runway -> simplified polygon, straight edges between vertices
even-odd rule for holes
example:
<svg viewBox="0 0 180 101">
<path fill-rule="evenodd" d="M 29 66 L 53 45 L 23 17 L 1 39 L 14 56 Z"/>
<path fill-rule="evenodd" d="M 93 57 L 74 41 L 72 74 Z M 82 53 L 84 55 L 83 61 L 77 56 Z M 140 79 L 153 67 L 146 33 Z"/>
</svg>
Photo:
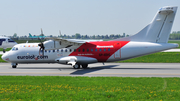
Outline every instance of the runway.
<svg viewBox="0 0 180 101">
<path fill-rule="evenodd" d="M 93 77 L 100 76 L 111 77 L 109 76 L 118 77 L 180 77 L 180 63 L 105 63 L 105 65 L 101 64 L 103 63 L 89 64 L 89 65 L 87 69 L 73 69 L 70 65 L 52 64 L 20 64 L 16 67 L 18 68 L 11 68 L 11 64 L 9 63 L 0 63 L 0 75 L 4 75 L 23 76 L 27 75 L 32 76 L 86 76 Z"/>
</svg>

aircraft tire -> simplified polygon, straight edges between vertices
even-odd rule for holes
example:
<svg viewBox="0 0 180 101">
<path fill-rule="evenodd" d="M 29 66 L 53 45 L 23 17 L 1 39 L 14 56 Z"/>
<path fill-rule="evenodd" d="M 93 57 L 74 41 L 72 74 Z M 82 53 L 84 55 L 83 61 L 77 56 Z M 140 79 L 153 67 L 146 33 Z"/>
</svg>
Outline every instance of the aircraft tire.
<svg viewBox="0 0 180 101">
<path fill-rule="evenodd" d="M 3 49 L 3 53 L 5 53 L 5 49 Z"/>
<path fill-rule="evenodd" d="M 75 69 L 79 69 L 80 67 L 80 65 L 78 64 L 76 64 L 72 67 Z"/>
<path fill-rule="evenodd" d="M 88 64 L 84 64 L 83 63 L 82 68 L 86 69 L 88 66 Z"/>
<path fill-rule="evenodd" d="M 16 65 L 13 65 L 12 68 L 16 68 Z"/>
</svg>

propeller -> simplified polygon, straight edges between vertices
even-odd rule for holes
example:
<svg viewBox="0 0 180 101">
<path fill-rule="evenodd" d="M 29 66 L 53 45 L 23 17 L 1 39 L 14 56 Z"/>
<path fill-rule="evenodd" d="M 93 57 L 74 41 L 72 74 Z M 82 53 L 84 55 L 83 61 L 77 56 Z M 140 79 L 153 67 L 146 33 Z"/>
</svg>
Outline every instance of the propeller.
<svg viewBox="0 0 180 101">
<path fill-rule="evenodd" d="M 41 39 L 39 38 L 37 39 L 39 39 L 41 43 L 38 44 L 39 47 L 40 45 L 39 54 L 41 56 L 43 56 L 44 59 L 44 50 L 45 48 L 43 43 Z M 41 53 L 42 50 L 42 54 Z"/>
<path fill-rule="evenodd" d="M 40 43 L 37 45 L 40 46 L 39 53 L 40 56 L 43 56 L 43 60 L 44 58 L 44 48 L 45 50 L 44 43 L 43 45 L 42 38 L 41 40 L 38 36 L 38 40 L 40 40 Z M 43 33 L 42 27 L 41 30 L 41 35 L 45 35 Z M 42 55 L 41 53 L 42 50 Z"/>
</svg>

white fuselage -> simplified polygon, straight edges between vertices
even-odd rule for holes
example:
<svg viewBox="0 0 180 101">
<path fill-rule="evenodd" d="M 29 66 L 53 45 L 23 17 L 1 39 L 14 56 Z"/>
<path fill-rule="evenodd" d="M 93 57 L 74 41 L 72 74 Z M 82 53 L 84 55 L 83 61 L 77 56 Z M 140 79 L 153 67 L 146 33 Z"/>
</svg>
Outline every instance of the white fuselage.
<svg viewBox="0 0 180 101">
<path fill-rule="evenodd" d="M 17 43 L 10 39 L 11 38 L 4 37 L 0 37 L 0 48 L 7 49 L 5 48 L 10 48 L 17 44 Z"/>
<path fill-rule="evenodd" d="M 38 43 L 28 43 L 15 45 L 11 50 L 3 55 L 2 58 L 7 61 L 14 63 L 65 63 L 69 62 L 72 58 L 76 58 L 76 61 L 78 61 L 82 63 L 84 62 L 89 63 L 102 62 L 107 62 L 123 60 L 136 57 L 153 53 L 177 47 L 179 46 L 177 44 L 161 43 L 140 42 L 139 42 L 128 42 L 126 45 L 121 48 L 117 49 L 117 51 L 113 52 L 114 49 L 111 49 L 110 53 L 112 52 L 114 53 L 110 56 L 108 58 L 106 61 L 100 61 L 99 58 L 101 56 L 88 57 L 90 56 L 82 56 L 82 53 L 84 52 L 80 52 L 76 55 L 69 55 L 75 52 L 73 51 L 79 47 L 69 48 L 65 48 L 53 50 L 45 50 L 44 53 L 44 57 L 42 51 L 39 51 L 40 47 L 39 48 Z M 96 53 L 94 50 L 93 52 L 89 51 L 88 55 L 95 55 Z M 55 60 L 60 60 L 60 62 Z M 99 51 L 98 49 L 97 53 Z"/>
</svg>

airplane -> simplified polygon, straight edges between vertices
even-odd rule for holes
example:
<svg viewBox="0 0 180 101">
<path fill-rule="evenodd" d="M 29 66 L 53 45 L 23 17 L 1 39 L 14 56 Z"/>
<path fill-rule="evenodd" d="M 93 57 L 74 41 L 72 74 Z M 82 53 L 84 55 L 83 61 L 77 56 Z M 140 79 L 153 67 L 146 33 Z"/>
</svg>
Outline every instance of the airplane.
<svg viewBox="0 0 180 101">
<path fill-rule="evenodd" d="M 29 32 L 29 38 L 45 38 L 47 36 L 32 36 Z"/>
<path fill-rule="evenodd" d="M 3 48 L 3 53 L 5 53 L 5 49 L 10 48 L 17 44 L 16 42 L 11 39 L 7 37 L 4 37 L 0 36 L 0 48 Z"/>
<path fill-rule="evenodd" d="M 79 69 L 80 67 L 85 68 L 87 68 L 89 63 L 90 64 L 100 62 L 104 63 L 105 62 L 120 61 L 137 57 L 158 52 L 165 50 L 174 48 L 178 47 L 178 44 L 167 43 L 174 20 L 177 9 L 177 6 L 166 6 L 159 9 L 156 14 L 152 21 L 144 28 L 139 32 L 136 34 L 132 36 L 113 40 L 107 41 L 91 41 L 87 42 L 82 40 L 72 40 L 60 38 L 48 38 L 47 36 L 48 41 L 46 41 L 38 43 L 27 43 L 15 45 L 10 51 L 4 54 L 3 53 L 2 59 L 8 62 L 11 62 L 12 68 L 16 68 L 18 64 L 29 63 L 55 63 L 71 65 L 74 69 Z"/>
<path fill-rule="evenodd" d="M 40 36 L 44 33 L 43 32 L 41 28 L 41 35 L 37 36 L 32 36 L 29 32 L 29 38 L 40 38 L 41 39 L 46 37 L 48 36 Z"/>
</svg>

